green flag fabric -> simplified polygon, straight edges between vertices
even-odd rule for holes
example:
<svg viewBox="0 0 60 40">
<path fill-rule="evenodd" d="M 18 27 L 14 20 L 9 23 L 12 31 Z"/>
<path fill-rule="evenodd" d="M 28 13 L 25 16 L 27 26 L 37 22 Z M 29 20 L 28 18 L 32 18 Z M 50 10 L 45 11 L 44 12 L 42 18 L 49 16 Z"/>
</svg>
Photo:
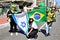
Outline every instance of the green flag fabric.
<svg viewBox="0 0 60 40">
<path fill-rule="evenodd" d="M 44 2 L 40 2 L 40 6 L 43 7 L 45 6 Z"/>
<path fill-rule="evenodd" d="M 40 7 L 36 9 L 31 10 L 33 11 L 28 12 L 28 18 L 33 18 L 34 20 L 37 24 L 42 22 L 46 22 L 47 18 L 46 20 L 46 8 L 44 7 Z"/>
</svg>

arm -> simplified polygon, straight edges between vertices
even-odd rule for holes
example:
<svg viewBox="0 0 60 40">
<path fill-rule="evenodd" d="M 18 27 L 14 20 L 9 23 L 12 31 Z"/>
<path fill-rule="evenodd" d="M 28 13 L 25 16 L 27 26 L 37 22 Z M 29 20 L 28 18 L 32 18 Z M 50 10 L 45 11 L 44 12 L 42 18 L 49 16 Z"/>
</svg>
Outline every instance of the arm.
<svg viewBox="0 0 60 40">
<path fill-rule="evenodd" d="M 33 30 L 33 29 L 32 27 L 29 32 L 30 34 Z"/>
<path fill-rule="evenodd" d="M 31 28 L 29 32 L 28 31 L 27 36 L 33 31 L 33 28 Z"/>
<path fill-rule="evenodd" d="M 9 18 L 11 15 L 11 11 L 9 10 L 7 14 L 7 18 Z"/>
<path fill-rule="evenodd" d="M 10 9 L 7 14 L 8 21 L 7 19 L 7 21 L 11 22 L 10 18 L 11 14 L 11 13 Z"/>
</svg>

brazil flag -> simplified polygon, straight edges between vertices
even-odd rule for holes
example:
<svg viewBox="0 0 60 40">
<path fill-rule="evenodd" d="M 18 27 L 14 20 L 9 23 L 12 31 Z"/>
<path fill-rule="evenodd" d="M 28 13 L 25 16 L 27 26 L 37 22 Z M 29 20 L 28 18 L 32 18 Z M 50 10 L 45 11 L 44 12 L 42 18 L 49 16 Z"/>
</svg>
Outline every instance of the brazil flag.
<svg viewBox="0 0 60 40">
<path fill-rule="evenodd" d="M 28 18 L 33 18 L 36 23 L 46 22 L 46 8 L 44 7 L 38 7 L 40 8 L 36 8 L 29 12 L 28 13 Z"/>
</svg>

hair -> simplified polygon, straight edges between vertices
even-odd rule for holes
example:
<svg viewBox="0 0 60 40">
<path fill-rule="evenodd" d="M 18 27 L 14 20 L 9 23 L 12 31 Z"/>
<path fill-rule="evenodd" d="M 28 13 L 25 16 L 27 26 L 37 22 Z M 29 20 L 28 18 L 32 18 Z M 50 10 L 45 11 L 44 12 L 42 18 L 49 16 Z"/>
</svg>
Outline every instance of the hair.
<svg viewBox="0 0 60 40">
<path fill-rule="evenodd" d="M 33 18 L 29 18 L 29 25 L 35 20 Z M 33 21 L 30 21 L 31 20 Z"/>
<path fill-rule="evenodd" d="M 19 9 L 23 9 L 23 5 L 19 5 Z"/>
</svg>

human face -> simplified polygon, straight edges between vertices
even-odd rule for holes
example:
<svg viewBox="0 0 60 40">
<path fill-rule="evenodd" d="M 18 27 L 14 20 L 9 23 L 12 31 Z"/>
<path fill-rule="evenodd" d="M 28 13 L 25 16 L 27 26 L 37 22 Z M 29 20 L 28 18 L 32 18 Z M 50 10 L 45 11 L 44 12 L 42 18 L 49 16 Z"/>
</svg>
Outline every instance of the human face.
<svg viewBox="0 0 60 40">
<path fill-rule="evenodd" d="M 30 22 L 34 21 L 32 20 L 31 18 Z"/>
<path fill-rule="evenodd" d="M 10 9 L 14 11 L 15 9 L 14 8 Z"/>
</svg>

